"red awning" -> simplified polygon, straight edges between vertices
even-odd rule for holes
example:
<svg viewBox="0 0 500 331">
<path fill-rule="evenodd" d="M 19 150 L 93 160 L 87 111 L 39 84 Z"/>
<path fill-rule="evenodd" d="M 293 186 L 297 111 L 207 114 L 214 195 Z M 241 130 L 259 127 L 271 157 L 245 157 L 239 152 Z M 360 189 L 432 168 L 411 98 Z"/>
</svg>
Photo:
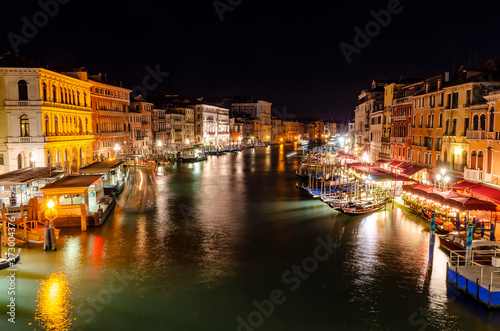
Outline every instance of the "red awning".
<svg viewBox="0 0 500 331">
<path fill-rule="evenodd" d="M 411 165 L 413 166 L 407 168 L 403 170 L 402 174 L 408 176 L 410 176 L 414 174 L 423 169 L 425 169 L 425 167 L 415 165 Z"/>
<path fill-rule="evenodd" d="M 391 167 L 397 167 L 403 162 L 397 161 L 393 161 L 388 165 Z"/>
<path fill-rule="evenodd" d="M 378 160 L 374 163 L 382 164 L 389 163 L 389 161 L 380 159 Z"/>
<path fill-rule="evenodd" d="M 429 185 L 419 184 L 412 185 L 403 185 L 403 190 L 407 192 L 429 198 L 433 200 L 453 207 L 462 210 L 473 210 L 496 211 L 496 204 L 493 202 L 480 199 L 463 194 L 450 191 L 442 191 Z M 488 189 L 497 191 L 497 198 L 500 198 L 499 191 L 492 188 L 486 187 Z"/>
</svg>

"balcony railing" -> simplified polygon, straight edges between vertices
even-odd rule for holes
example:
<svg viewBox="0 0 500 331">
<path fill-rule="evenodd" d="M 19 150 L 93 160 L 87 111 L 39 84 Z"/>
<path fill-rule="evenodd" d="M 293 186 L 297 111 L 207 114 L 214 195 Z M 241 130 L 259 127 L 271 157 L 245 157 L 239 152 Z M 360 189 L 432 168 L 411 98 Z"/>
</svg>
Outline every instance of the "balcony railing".
<svg viewBox="0 0 500 331">
<path fill-rule="evenodd" d="M 406 141 L 406 137 L 391 137 L 390 140 L 391 143 L 405 143 Z"/>
<path fill-rule="evenodd" d="M 483 181 L 483 170 L 465 168 L 464 173 L 464 178 L 467 180 L 479 181 Z"/>
<path fill-rule="evenodd" d="M 485 139 L 485 131 L 483 130 L 469 130 L 471 131 L 467 131 L 466 135 L 467 139 L 473 140 L 474 139 Z"/>
<path fill-rule="evenodd" d="M 29 106 L 29 101 L 18 101 L 18 106 Z"/>
<path fill-rule="evenodd" d="M 382 137 L 381 140 L 381 142 L 385 143 L 389 143 L 390 142 L 390 138 L 388 137 Z"/>
<path fill-rule="evenodd" d="M 94 135 L 66 135 L 64 136 L 49 136 L 45 137 L 45 141 L 48 142 L 56 142 L 65 141 L 84 140 L 93 140 L 95 139 Z"/>
<path fill-rule="evenodd" d="M 440 168 L 444 168 L 450 170 L 459 172 L 463 172 L 465 167 L 465 165 L 463 164 L 451 163 L 440 160 L 438 160 L 437 163 L 437 167 Z"/>
<path fill-rule="evenodd" d="M 405 121 L 407 120 L 407 116 L 393 116 L 392 119 L 393 122 L 398 121 Z"/>
</svg>

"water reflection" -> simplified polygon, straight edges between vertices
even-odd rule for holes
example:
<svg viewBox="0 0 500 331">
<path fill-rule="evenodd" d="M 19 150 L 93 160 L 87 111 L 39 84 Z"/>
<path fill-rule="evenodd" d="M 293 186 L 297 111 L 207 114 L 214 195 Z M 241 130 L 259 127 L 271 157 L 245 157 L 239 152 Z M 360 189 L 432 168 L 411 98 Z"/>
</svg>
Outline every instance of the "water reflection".
<svg viewBox="0 0 500 331">
<path fill-rule="evenodd" d="M 37 294 L 37 309 L 35 315 L 35 320 L 42 326 L 44 330 L 51 331 L 65 331 L 70 329 L 73 320 L 70 302 L 71 293 L 68 280 L 65 274 L 60 272 L 51 274 L 45 279 L 41 281 Z"/>
</svg>

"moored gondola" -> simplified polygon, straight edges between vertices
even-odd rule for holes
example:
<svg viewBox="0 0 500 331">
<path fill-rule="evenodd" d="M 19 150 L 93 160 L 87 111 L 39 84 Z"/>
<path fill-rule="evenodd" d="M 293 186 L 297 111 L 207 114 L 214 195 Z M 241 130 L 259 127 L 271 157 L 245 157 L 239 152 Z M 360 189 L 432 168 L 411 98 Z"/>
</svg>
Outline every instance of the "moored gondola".
<svg viewBox="0 0 500 331">
<path fill-rule="evenodd" d="M 19 249 L 17 255 L 13 258 L 4 259 L 0 259 L 0 270 L 2 270 L 11 267 L 15 265 L 19 262 L 21 249 Z"/>
</svg>

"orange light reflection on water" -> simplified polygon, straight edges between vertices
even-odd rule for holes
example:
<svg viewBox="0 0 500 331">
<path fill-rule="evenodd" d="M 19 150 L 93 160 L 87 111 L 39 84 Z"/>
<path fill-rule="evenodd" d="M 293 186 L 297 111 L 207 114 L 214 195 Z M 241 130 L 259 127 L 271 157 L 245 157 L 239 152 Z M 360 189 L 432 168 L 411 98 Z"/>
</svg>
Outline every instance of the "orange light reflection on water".
<svg viewBox="0 0 500 331">
<path fill-rule="evenodd" d="M 44 330 L 51 330 L 64 331 L 69 330 L 72 324 L 72 307 L 70 304 L 70 299 L 71 293 L 68 280 L 65 274 L 58 272 L 50 275 L 45 279 L 41 281 L 37 295 L 37 309 L 35 313 L 35 319 Z"/>
</svg>

